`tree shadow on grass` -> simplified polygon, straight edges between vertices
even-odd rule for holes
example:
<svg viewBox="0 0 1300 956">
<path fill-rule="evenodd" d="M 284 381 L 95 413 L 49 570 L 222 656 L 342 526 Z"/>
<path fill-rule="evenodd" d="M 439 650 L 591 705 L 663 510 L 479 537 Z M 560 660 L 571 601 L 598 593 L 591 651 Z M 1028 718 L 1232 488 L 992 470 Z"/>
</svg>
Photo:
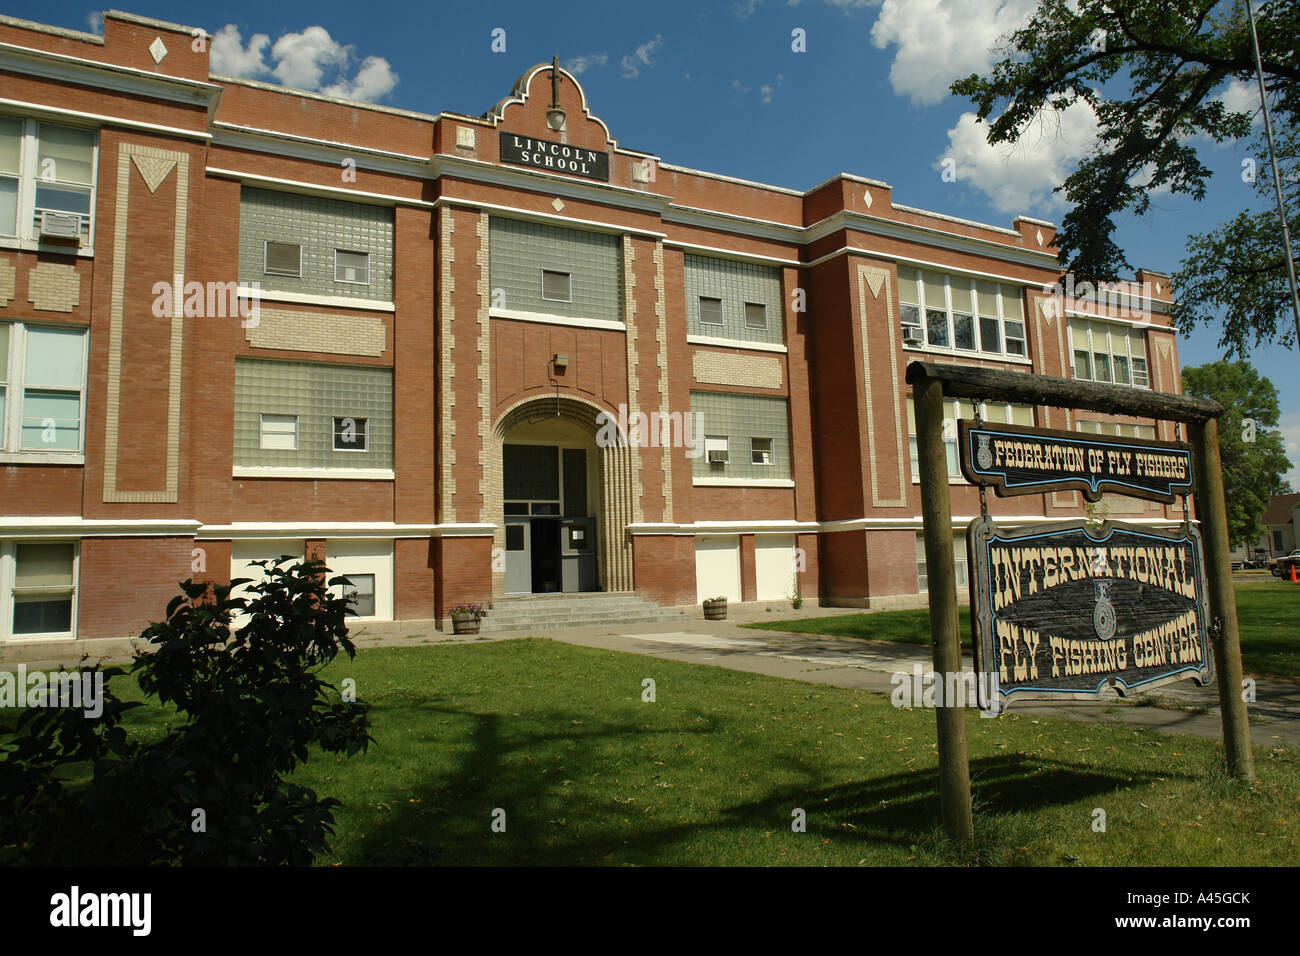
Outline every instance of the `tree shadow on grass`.
<svg viewBox="0 0 1300 956">
<path fill-rule="evenodd" d="M 380 810 L 352 807 L 339 816 L 338 862 L 351 865 L 653 865 L 711 862 L 790 862 L 780 852 L 791 832 L 792 810 L 806 811 L 808 836 L 801 848 L 821 843 L 881 862 L 901 862 L 917 842 L 933 841 L 939 814 L 936 771 L 930 766 L 899 773 L 873 774 L 864 763 L 860 779 L 831 781 L 816 761 L 755 745 L 746 780 L 718 779 L 687 766 L 699 760 L 677 759 L 684 734 L 692 746 L 721 731 L 707 713 L 689 714 L 670 728 L 653 728 L 634 720 L 593 720 L 589 712 L 532 712 L 528 719 L 546 730 L 522 727 L 508 717 L 426 704 L 423 708 L 466 723 L 470 731 L 445 772 L 435 770 Z M 1111 772 L 1098 766 L 1009 753 L 971 760 L 971 774 L 980 815 L 1004 816 L 1040 810 L 1150 783 L 1155 773 Z M 494 811 L 504 810 L 505 832 L 493 832 Z"/>
</svg>

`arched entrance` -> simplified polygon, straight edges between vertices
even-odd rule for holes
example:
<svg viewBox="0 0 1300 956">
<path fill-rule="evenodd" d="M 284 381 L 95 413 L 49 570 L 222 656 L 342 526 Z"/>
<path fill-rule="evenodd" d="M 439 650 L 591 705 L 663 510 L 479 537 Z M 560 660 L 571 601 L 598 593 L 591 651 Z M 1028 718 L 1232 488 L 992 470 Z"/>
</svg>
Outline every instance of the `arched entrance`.
<svg viewBox="0 0 1300 956">
<path fill-rule="evenodd" d="M 541 397 L 524 401 L 503 413 L 493 429 L 487 505 L 497 524 L 493 570 L 493 596 L 534 593 L 627 590 L 632 588 L 631 542 L 625 527 L 635 519 L 632 485 L 634 451 L 620 433 L 615 445 L 606 441 L 613 429 L 605 425 L 600 407 L 580 399 Z"/>
</svg>

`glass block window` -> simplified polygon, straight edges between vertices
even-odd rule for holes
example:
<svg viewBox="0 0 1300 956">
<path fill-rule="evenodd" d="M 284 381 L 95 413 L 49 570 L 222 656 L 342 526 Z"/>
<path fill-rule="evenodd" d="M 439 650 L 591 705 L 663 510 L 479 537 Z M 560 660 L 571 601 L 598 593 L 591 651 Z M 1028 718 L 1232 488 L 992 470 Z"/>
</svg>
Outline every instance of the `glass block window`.
<svg viewBox="0 0 1300 956">
<path fill-rule="evenodd" d="M 787 479 L 792 476 L 789 446 L 788 401 L 783 398 L 732 393 L 691 391 L 691 412 L 703 415 L 706 451 L 693 460 L 693 474 L 695 478 L 760 479 Z M 727 463 L 709 463 L 709 448 L 728 450 Z M 767 457 L 767 462 L 755 461 L 759 457 Z"/>
<path fill-rule="evenodd" d="M 560 498 L 559 467 L 558 450 L 556 446 L 542 445 L 504 444 L 503 449 L 503 497 L 508 500 L 517 501 L 545 500 L 558 502 Z"/>
<path fill-rule="evenodd" d="M 621 320 L 623 316 L 622 289 L 622 248 L 620 236 L 553 226 L 529 221 L 491 217 L 489 226 L 490 274 L 493 309 L 577 318 Z"/>
<path fill-rule="evenodd" d="M 1144 331 L 1121 324 L 1072 318 L 1069 323 L 1069 336 L 1074 378 L 1149 388 L 1149 382 Z"/>
<path fill-rule="evenodd" d="M 313 295 L 392 300 L 394 210 L 389 207 L 248 187 L 241 189 L 239 264 L 240 284 L 259 283 L 263 289 Z"/>
<path fill-rule="evenodd" d="M 247 467 L 362 468 L 392 468 L 392 369 L 321 363 L 241 359 L 236 359 L 234 465 Z M 337 423 L 345 430 L 347 419 L 365 423 L 365 451 L 337 445 Z M 290 434 L 290 421 L 296 422 L 296 435 Z M 296 438 L 296 448 L 289 447 L 289 438 Z"/>
<path fill-rule="evenodd" d="M 1026 357 L 1027 353 L 1021 291 L 1019 287 L 969 277 L 900 265 L 898 269 L 899 281 L 900 321 L 905 346 L 948 352 Z"/>
<path fill-rule="evenodd" d="M 780 318 L 783 314 L 781 271 L 774 267 L 714 257 L 686 254 L 684 262 L 688 334 L 783 345 L 784 337 Z M 718 302 L 716 313 L 712 302 Z"/>
</svg>

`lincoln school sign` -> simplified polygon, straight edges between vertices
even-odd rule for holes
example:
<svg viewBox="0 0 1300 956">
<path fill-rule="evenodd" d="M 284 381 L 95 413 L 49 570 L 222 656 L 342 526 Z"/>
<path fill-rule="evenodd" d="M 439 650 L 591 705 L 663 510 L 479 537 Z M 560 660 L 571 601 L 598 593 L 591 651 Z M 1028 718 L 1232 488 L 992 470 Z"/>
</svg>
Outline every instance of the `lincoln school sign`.
<svg viewBox="0 0 1300 956">
<path fill-rule="evenodd" d="M 501 132 L 500 137 L 500 158 L 502 162 L 527 166 L 538 169 L 574 174 L 588 178 L 607 182 L 609 178 L 609 153 L 511 133 Z"/>
<path fill-rule="evenodd" d="M 983 674 L 980 707 L 998 709 L 1011 699 L 1092 698 L 1109 682 L 1120 694 L 1190 677 L 1205 685 L 1212 677 L 1213 657 L 1205 617 L 1206 588 L 1200 536 L 1194 527 L 1165 531 L 1110 522 L 1094 531 L 1081 521 L 1017 530 L 1001 530 L 986 516 L 973 521 L 967 534 L 976 671 Z"/>
<path fill-rule="evenodd" d="M 1179 443 L 1112 437 L 1091 439 L 1087 434 L 1010 425 L 979 425 L 963 419 L 958 426 L 961 470 L 969 482 L 993 486 L 999 497 L 1078 489 L 1090 502 L 1099 500 L 1103 492 L 1112 491 L 1135 497 L 1172 503 L 1177 495 L 1190 493 L 1193 481 L 1190 446 Z"/>
</svg>

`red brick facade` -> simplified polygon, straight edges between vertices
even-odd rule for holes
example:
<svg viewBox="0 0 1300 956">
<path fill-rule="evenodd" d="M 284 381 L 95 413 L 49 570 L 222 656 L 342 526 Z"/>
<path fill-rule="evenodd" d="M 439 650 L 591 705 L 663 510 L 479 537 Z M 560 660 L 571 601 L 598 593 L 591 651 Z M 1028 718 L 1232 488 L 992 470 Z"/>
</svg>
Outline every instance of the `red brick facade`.
<svg viewBox="0 0 1300 956">
<path fill-rule="evenodd" d="M 601 488 L 609 513 L 622 515 L 610 548 L 627 547 L 628 584 L 649 600 L 674 606 L 698 603 L 697 536 L 733 536 L 741 601 L 761 600 L 773 542 L 795 550 L 797 591 L 806 600 L 861 606 L 917 598 L 920 494 L 908 460 L 905 366 L 928 350 L 904 345 L 899 324 L 899 265 L 986 279 L 1021 289 L 1028 357 L 1024 361 L 945 353 L 939 359 L 1070 376 L 1068 317 L 1053 311 L 1043 289 L 1058 280 L 1051 224 L 1020 218 L 1006 229 L 895 206 L 889 186 L 845 173 L 802 193 L 687 169 L 618 146 L 572 75 L 562 71 L 563 132 L 549 129 L 550 65 L 529 70 L 509 96 L 481 118 L 452 113 L 421 115 L 209 75 L 207 47 L 188 29 L 110 12 L 103 38 L 0 19 L 0 41 L 15 47 L 0 58 L 6 117 L 91 128 L 97 134 L 93 242 L 78 249 L 0 234 L 0 323 L 89 330 L 79 450 L 53 458 L 6 445 L 0 479 L 0 556 L 26 541 L 75 543 L 75 639 L 131 637 L 160 615 L 183 577 L 228 581 L 242 541 L 287 542 L 323 558 L 350 542 L 371 541 L 391 555 L 387 605 L 396 621 L 443 620 L 450 605 L 500 598 L 499 440 L 492 431 L 520 403 L 568 398 L 589 410 L 686 411 L 696 389 L 781 397 L 789 409 L 790 480 L 700 483 L 682 449 L 637 448 L 630 480 Z M 239 281 L 241 186 L 363 202 L 393 210 L 392 305 L 267 297 L 261 305 L 286 313 L 378 319 L 383 330 L 380 354 L 259 346 L 237 316 L 157 316 L 155 284 L 174 278 L 216 284 Z M 250 357 L 392 369 L 393 433 L 392 477 L 260 476 L 238 473 L 233 456 L 236 359 Z M 601 323 L 526 320 L 492 313 L 484 225 L 490 215 L 603 232 L 621 238 L 625 312 Z M 690 341 L 687 302 L 687 255 L 710 255 L 778 270 L 783 298 L 781 346 Z M 609 182 L 501 162 L 501 131 L 609 154 Z M 1155 310 L 1131 327 L 1144 335 L 1152 389 L 1179 391 L 1178 349 L 1168 321 L 1168 280 L 1139 272 Z M 1078 495 L 1041 495 L 991 502 L 995 513 L 1028 521 L 1079 515 Z M 710 361 L 779 369 L 779 384 L 700 379 L 699 359 Z M 71 307 L 42 291 L 59 266 L 73 268 L 80 291 Z M 955 480 L 951 495 L 955 524 L 979 512 L 976 490 Z M 1059 409 L 1036 409 L 1035 425 L 1074 429 L 1076 420 Z M 144 170 L 157 154 L 168 171 L 152 188 Z M 1140 520 L 1163 521 L 1174 512 L 1151 506 Z M 156 37 L 168 48 L 160 63 L 148 51 Z M 548 364 L 557 353 L 569 356 L 562 372 Z"/>
</svg>

